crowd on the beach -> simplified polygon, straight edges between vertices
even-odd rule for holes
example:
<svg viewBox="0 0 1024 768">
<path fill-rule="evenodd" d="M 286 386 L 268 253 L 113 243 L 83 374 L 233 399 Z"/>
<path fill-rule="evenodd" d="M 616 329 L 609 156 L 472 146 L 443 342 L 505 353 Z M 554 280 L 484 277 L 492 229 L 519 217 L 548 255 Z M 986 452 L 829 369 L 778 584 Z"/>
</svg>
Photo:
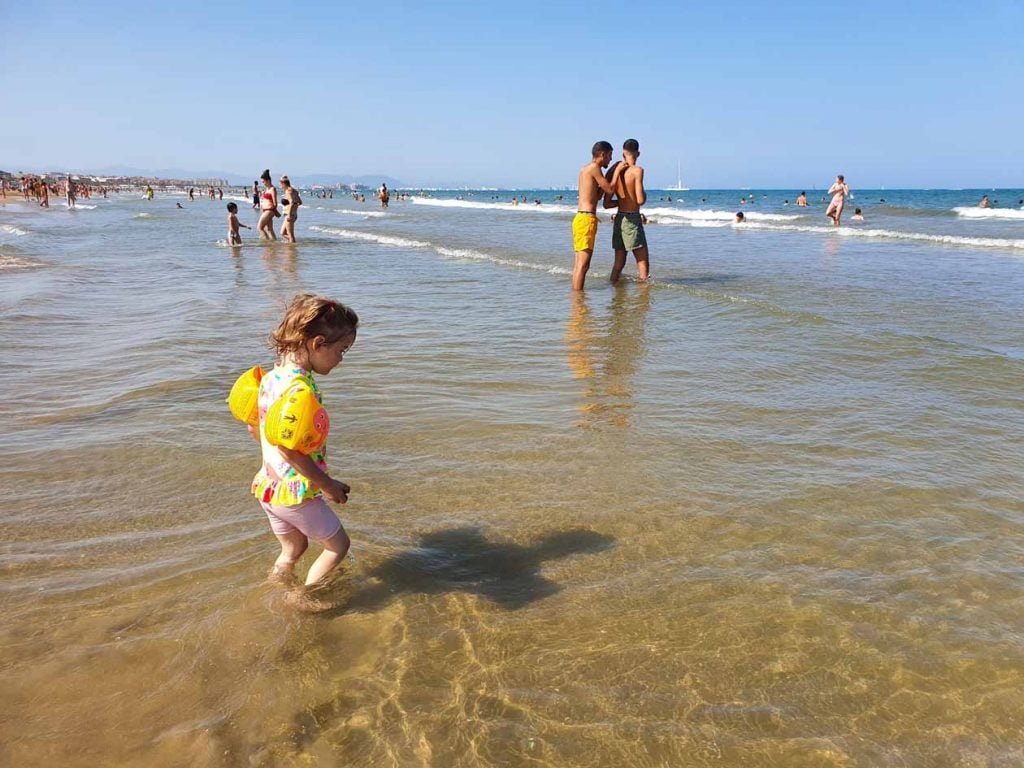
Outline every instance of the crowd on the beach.
<svg viewBox="0 0 1024 768">
<path fill-rule="evenodd" d="M 72 180 L 69 175 L 65 179 L 49 181 L 38 176 L 28 175 L 23 175 L 19 178 L 17 189 L 5 178 L 0 178 L 0 196 L 6 200 L 8 190 L 14 193 L 20 191 L 24 201 L 36 201 L 40 207 L 50 208 L 50 195 L 64 198 L 68 208 L 75 208 L 78 197 L 88 199 L 95 193 L 107 199 L 109 190 L 106 186 L 96 187 Z"/>
</svg>

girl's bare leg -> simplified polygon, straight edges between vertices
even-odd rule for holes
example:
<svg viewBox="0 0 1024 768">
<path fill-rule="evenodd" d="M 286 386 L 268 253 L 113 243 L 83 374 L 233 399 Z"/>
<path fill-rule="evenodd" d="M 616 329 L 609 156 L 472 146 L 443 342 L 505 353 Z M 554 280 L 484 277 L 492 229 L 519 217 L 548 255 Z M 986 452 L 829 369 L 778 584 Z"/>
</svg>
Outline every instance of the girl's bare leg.
<svg viewBox="0 0 1024 768">
<path fill-rule="evenodd" d="M 308 547 L 308 540 L 306 536 L 296 529 L 286 534 L 275 534 L 281 546 L 281 552 L 274 564 L 271 576 L 275 578 L 285 580 L 291 577 L 296 563 Z"/>
<path fill-rule="evenodd" d="M 333 537 L 323 542 L 324 550 L 313 563 L 307 575 L 305 583 L 307 587 L 323 581 L 329 573 L 343 561 L 350 547 L 350 540 L 343 527 Z"/>
</svg>

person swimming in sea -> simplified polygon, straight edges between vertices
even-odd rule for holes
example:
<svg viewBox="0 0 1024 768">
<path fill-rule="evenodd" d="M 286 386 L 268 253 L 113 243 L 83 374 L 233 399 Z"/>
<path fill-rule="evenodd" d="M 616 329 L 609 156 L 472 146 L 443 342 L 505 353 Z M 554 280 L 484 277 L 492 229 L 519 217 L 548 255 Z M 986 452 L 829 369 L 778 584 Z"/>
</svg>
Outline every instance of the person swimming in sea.
<svg viewBox="0 0 1024 768">
<path fill-rule="evenodd" d="M 864 217 L 862 211 L 859 207 L 855 208 L 855 212 L 851 218 L 851 221 L 856 222 L 864 222 Z"/>
<path fill-rule="evenodd" d="M 988 195 L 983 195 L 977 206 L 980 208 L 986 209 L 991 207 L 991 204 Z"/>
</svg>

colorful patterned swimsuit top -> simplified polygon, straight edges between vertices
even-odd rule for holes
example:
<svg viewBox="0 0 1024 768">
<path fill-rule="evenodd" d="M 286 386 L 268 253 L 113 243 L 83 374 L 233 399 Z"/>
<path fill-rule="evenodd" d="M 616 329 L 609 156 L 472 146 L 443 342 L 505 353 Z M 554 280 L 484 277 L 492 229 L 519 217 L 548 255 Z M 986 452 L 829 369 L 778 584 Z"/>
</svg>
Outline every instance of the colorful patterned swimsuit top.
<svg viewBox="0 0 1024 768">
<path fill-rule="evenodd" d="M 285 366 L 279 363 L 262 378 L 259 389 L 258 404 L 260 441 L 262 449 L 263 464 L 252 483 L 252 493 L 260 501 L 274 505 L 295 506 L 310 498 L 321 496 L 321 490 L 311 488 L 311 481 L 300 473 L 283 457 L 278 449 L 267 441 L 264 430 L 264 423 L 268 409 L 278 399 L 294 384 L 304 384 L 310 388 L 322 405 L 322 396 L 312 376 L 308 371 L 292 365 Z M 320 449 L 310 454 L 310 458 L 322 469 L 326 471 L 326 442 Z"/>
</svg>

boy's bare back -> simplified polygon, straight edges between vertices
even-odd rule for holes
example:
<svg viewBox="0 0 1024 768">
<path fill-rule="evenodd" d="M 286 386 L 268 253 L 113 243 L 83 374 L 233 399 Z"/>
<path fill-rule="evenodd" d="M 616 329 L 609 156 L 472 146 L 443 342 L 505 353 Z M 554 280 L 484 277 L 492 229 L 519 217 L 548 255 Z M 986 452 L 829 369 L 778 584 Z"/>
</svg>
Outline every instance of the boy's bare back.
<svg viewBox="0 0 1024 768">
<path fill-rule="evenodd" d="M 603 175 L 597 160 L 593 160 L 581 168 L 578 181 L 579 197 L 577 210 L 585 212 L 596 212 L 598 198 L 602 196 L 604 186 L 608 184 Z"/>
<path fill-rule="evenodd" d="M 641 206 L 646 202 L 646 193 L 643 185 L 644 169 L 640 166 L 634 164 L 629 166 L 622 176 L 616 188 L 616 193 L 619 202 L 618 207 L 620 213 L 634 213 L 639 211 Z"/>
</svg>

